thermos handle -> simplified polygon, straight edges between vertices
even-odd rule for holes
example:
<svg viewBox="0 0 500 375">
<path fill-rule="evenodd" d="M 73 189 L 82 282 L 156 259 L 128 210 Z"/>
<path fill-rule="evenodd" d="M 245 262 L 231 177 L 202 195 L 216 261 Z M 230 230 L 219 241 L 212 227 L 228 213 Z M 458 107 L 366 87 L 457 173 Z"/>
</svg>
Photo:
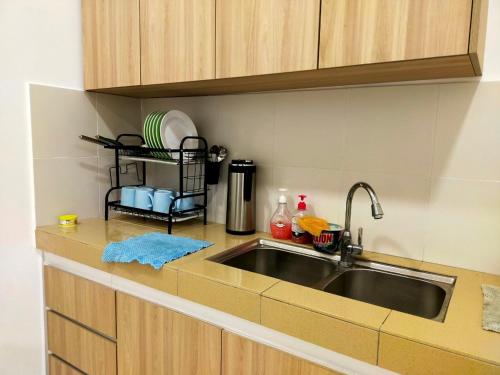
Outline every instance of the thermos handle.
<svg viewBox="0 0 500 375">
<path fill-rule="evenodd" d="M 251 201 L 252 195 L 252 189 L 253 175 L 253 171 L 245 171 L 244 174 L 244 200 L 248 202 Z"/>
</svg>

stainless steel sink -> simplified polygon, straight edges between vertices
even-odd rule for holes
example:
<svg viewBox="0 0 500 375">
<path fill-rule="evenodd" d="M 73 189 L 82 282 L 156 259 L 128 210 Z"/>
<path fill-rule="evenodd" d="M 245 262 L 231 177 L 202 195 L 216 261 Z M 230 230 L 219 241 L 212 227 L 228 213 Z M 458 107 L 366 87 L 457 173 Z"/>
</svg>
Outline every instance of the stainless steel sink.
<svg viewBox="0 0 500 375">
<path fill-rule="evenodd" d="M 319 258 L 311 257 L 266 246 L 259 246 L 236 256 L 222 261 L 223 264 L 237 268 L 273 277 L 306 286 L 313 286 L 337 270 L 337 264 Z"/>
<path fill-rule="evenodd" d="M 443 322 L 451 298 L 456 278 L 377 262 L 355 261 L 352 268 L 340 267 L 340 256 L 321 253 L 305 247 L 293 245 L 262 239 L 257 239 L 209 258 L 209 260 L 240 269 L 265 275 L 330 293 L 422 317 Z"/>
<path fill-rule="evenodd" d="M 381 272 L 371 269 L 356 269 L 345 271 L 324 287 L 323 291 L 384 307 L 430 319 L 438 318 L 447 295 L 445 288 L 428 281 L 411 277 L 406 277 L 391 273 Z"/>
</svg>

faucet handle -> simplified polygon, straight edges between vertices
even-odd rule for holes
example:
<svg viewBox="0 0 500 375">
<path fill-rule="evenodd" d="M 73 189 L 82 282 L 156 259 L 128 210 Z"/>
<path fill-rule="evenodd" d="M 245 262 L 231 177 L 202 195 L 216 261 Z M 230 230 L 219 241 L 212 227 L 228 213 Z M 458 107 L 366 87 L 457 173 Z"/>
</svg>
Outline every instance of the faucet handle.
<svg viewBox="0 0 500 375">
<path fill-rule="evenodd" d="M 358 245 L 361 246 L 362 246 L 363 240 L 363 227 L 359 227 L 358 230 Z"/>
</svg>

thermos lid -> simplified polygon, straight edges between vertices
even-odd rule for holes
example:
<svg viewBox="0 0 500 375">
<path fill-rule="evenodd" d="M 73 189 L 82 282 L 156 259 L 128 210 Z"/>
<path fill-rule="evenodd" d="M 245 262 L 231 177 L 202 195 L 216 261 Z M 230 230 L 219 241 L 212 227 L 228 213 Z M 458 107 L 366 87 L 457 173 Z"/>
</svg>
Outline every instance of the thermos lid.
<svg viewBox="0 0 500 375">
<path fill-rule="evenodd" d="M 253 165 L 253 160 L 237 159 L 233 159 L 231 162 L 232 165 Z"/>
<path fill-rule="evenodd" d="M 256 171 L 256 167 L 253 163 L 253 160 L 235 159 L 234 158 L 229 166 L 229 172 L 241 173 L 245 172 L 249 172 L 253 173 Z"/>
</svg>

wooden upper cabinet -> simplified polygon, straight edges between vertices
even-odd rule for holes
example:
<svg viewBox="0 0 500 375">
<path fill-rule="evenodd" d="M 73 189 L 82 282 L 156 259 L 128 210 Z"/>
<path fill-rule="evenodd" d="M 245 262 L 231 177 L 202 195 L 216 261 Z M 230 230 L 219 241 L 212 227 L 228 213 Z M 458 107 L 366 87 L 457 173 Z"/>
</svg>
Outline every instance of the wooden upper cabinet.
<svg viewBox="0 0 500 375">
<path fill-rule="evenodd" d="M 222 375 L 341 375 L 338 372 L 327 369 L 273 348 L 257 343 L 234 334 L 224 331 L 223 334 L 223 352 Z"/>
<path fill-rule="evenodd" d="M 92 89 L 138 85 L 140 84 L 140 40 L 139 17 L 139 0 L 82 0 L 84 56 L 84 85 L 86 89 Z"/>
<path fill-rule="evenodd" d="M 118 374 L 157 375 L 220 375 L 221 361 L 221 329 L 206 323 L 123 293 L 117 291 Z"/>
<path fill-rule="evenodd" d="M 217 0 L 216 9 L 216 78 L 223 78 L 317 69 L 317 58 L 320 0 Z"/>
<path fill-rule="evenodd" d="M 472 0 L 322 0 L 320 40 L 319 67 L 326 68 L 427 58 L 468 54 L 472 4 Z"/>
<path fill-rule="evenodd" d="M 141 57 L 141 81 L 143 85 L 150 84 L 205 80 L 215 78 L 215 0 L 140 0 Z"/>
</svg>

